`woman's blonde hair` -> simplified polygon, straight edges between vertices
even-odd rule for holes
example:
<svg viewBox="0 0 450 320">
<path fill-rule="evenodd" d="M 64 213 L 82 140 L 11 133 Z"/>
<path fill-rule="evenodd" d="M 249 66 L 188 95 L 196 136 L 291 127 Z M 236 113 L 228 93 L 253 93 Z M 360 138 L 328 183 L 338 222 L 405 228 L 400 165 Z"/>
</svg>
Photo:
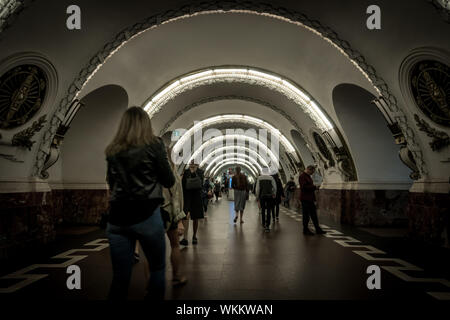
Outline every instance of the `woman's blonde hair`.
<svg viewBox="0 0 450 320">
<path fill-rule="evenodd" d="M 132 147 L 136 147 L 148 145 L 154 141 L 156 137 L 153 133 L 150 117 L 141 107 L 131 107 L 126 110 L 122 117 L 116 134 L 113 140 L 107 147 L 105 151 L 106 156 L 111 156 L 128 149 Z"/>
</svg>

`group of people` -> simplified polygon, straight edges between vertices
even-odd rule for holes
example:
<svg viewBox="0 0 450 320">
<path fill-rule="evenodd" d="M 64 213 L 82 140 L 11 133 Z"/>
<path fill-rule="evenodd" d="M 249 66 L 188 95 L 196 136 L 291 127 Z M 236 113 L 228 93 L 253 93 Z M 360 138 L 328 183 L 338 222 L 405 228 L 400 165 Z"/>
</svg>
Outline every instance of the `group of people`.
<svg viewBox="0 0 450 320">
<path fill-rule="evenodd" d="M 254 186 L 253 191 L 256 197 L 261 216 L 261 222 L 265 232 L 270 232 L 270 227 L 271 221 L 279 221 L 280 205 L 283 201 L 285 206 L 289 208 L 291 200 L 296 190 L 296 185 L 292 176 L 284 188 L 278 173 L 270 175 L 268 167 L 264 167 Z M 312 220 L 317 234 L 325 234 L 326 232 L 319 225 L 315 203 L 315 192 L 318 188 L 315 186 L 311 177 L 315 171 L 315 167 L 310 164 L 299 177 L 300 193 L 300 198 L 303 216 L 303 233 L 306 235 L 315 235 L 309 228 L 309 221 Z M 248 200 L 250 187 L 247 179 L 245 175 L 241 173 L 241 169 L 239 166 L 235 168 L 236 173 L 232 179 L 232 187 L 234 191 L 234 205 L 235 213 L 234 223 L 237 223 L 238 219 L 243 223 L 243 216 L 246 200 Z"/>
<path fill-rule="evenodd" d="M 147 258 L 149 274 L 146 299 L 164 299 L 166 280 L 166 262 L 165 233 L 171 245 L 172 285 L 184 285 L 187 280 L 181 269 L 181 258 L 180 245 L 188 245 L 189 220 L 193 220 L 193 229 L 192 244 L 198 244 L 197 233 L 200 219 L 204 218 L 210 201 L 214 194 L 217 202 L 222 191 L 228 194 L 228 180 L 223 186 L 218 180 L 214 183 L 204 177 L 204 173 L 194 161 L 189 164 L 189 168 L 184 171 L 181 178 L 177 173 L 170 156 L 172 149 L 153 133 L 151 121 L 147 113 L 140 107 L 130 107 L 123 115 L 116 134 L 106 149 L 107 171 L 106 177 L 110 192 L 109 211 L 106 233 L 109 241 L 113 273 L 113 278 L 108 298 L 113 300 L 126 299 L 138 242 Z M 292 178 L 286 186 L 286 197 L 278 174 L 270 176 L 266 168 L 255 184 L 255 194 L 261 209 L 262 223 L 267 233 L 270 229 L 271 216 L 274 221 L 279 218 L 279 206 L 283 198 L 289 200 L 296 188 Z M 310 216 L 316 228 L 316 233 L 324 233 L 319 226 L 314 204 L 314 193 L 315 187 L 310 176 L 314 171 L 314 166 L 309 166 L 299 178 L 303 211 L 304 234 L 313 234 L 307 227 Z M 234 191 L 235 212 L 234 223 L 244 223 L 243 217 L 246 201 L 249 197 L 250 185 L 240 166 L 236 168 L 230 184 Z M 179 241 L 180 236 L 184 237 Z"/>
</svg>

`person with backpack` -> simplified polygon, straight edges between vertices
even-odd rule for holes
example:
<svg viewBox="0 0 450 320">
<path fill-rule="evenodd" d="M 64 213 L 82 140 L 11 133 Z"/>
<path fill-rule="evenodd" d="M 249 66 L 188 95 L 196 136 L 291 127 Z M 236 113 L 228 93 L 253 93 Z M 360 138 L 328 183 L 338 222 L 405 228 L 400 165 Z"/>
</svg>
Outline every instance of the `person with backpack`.
<svg viewBox="0 0 450 320">
<path fill-rule="evenodd" d="M 276 196 L 274 200 L 274 204 L 273 221 L 275 221 L 275 218 L 278 222 L 279 220 L 279 206 L 283 198 L 285 197 L 284 192 L 282 185 L 282 183 L 278 173 L 275 173 L 275 174 L 271 176 L 274 178 L 277 187 Z"/>
<path fill-rule="evenodd" d="M 269 232 L 270 230 L 271 215 L 273 211 L 274 204 L 274 200 L 276 196 L 277 191 L 277 187 L 276 182 L 273 177 L 269 175 L 269 171 L 266 167 L 262 169 L 262 173 L 258 178 L 256 185 L 256 197 L 258 201 L 258 206 L 261 208 L 262 224 L 265 229 L 265 232 Z"/>
<path fill-rule="evenodd" d="M 214 185 L 214 194 L 216 198 L 216 200 L 214 201 L 218 202 L 219 197 L 221 190 L 221 185 L 219 180 L 217 180 Z"/>
<path fill-rule="evenodd" d="M 206 177 L 204 183 L 203 182 L 202 194 L 202 198 L 204 213 L 204 217 L 206 221 L 207 218 L 207 212 L 208 206 L 210 199 L 212 196 L 212 185 L 209 177 Z"/>
<path fill-rule="evenodd" d="M 291 176 L 289 181 L 287 183 L 285 188 L 286 190 L 286 195 L 284 203 L 285 207 L 290 208 L 290 199 L 291 199 L 293 194 L 295 193 L 296 185 L 294 181 L 294 177 Z"/>
<path fill-rule="evenodd" d="M 234 223 L 236 223 L 238 219 L 240 212 L 240 224 L 244 223 L 243 219 L 243 215 L 247 198 L 247 194 L 249 190 L 248 187 L 248 181 L 246 176 L 241 172 L 241 169 L 238 165 L 235 169 L 236 173 L 232 178 L 232 187 L 234 190 L 234 207 L 236 215 L 235 214 Z"/>
</svg>

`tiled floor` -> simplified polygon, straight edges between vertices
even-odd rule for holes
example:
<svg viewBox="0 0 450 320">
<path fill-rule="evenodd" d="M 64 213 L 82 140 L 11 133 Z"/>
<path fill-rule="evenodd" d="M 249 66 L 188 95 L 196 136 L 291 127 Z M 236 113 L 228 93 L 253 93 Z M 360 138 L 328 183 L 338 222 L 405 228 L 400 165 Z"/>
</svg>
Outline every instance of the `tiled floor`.
<svg viewBox="0 0 450 320">
<path fill-rule="evenodd" d="M 261 225 L 257 206 L 254 199 L 248 200 L 243 223 L 233 224 L 234 215 L 233 203 L 223 199 L 209 206 L 208 219 L 200 222 L 197 245 L 190 244 L 182 250 L 185 271 L 189 281 L 184 287 L 171 288 L 171 270 L 168 259 L 166 299 L 334 299 L 389 299 L 408 298 L 423 299 L 448 298 L 450 287 L 445 281 L 449 274 L 443 274 L 441 269 L 419 270 L 412 268 L 406 271 L 390 267 L 410 265 L 418 261 L 407 262 L 392 254 L 383 242 L 378 242 L 378 236 L 350 227 L 342 228 L 324 220 L 320 221 L 329 233 L 325 236 L 304 236 L 301 232 L 301 216 L 294 211 L 281 208 L 280 221 L 272 224 L 270 233 L 265 233 Z M 47 264 L 24 270 L 18 270 L 0 278 L 0 296 L 27 298 L 36 297 L 62 299 L 105 299 L 111 279 L 111 267 L 108 247 L 101 246 L 108 241 L 100 240 L 85 247 L 86 242 L 106 238 L 102 229 L 80 236 L 78 245 L 74 246 L 74 239 L 65 247 L 60 243 L 63 250 L 80 249 L 65 254 L 71 257 L 61 258 L 41 257 L 29 264 Z M 67 290 L 66 285 L 66 262 L 75 256 L 85 256 L 75 263 L 82 269 L 82 290 Z M 135 265 L 129 292 L 129 299 L 142 299 L 145 291 L 144 262 Z M 368 290 L 366 283 L 369 276 L 366 272 L 367 267 L 374 264 L 381 266 L 381 290 Z M 20 289 L 6 294 L 4 288 L 13 287 L 31 274 L 46 274 L 47 276 L 24 286 Z M 86 247 L 98 250 L 85 251 Z M 190 229 L 189 243 L 192 234 Z"/>
</svg>

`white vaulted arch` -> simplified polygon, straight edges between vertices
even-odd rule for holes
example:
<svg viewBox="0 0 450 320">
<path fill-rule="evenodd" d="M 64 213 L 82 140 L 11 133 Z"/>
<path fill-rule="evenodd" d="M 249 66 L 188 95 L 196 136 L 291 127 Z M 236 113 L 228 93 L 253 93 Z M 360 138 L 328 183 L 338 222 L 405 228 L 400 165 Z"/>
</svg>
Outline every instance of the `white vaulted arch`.
<svg viewBox="0 0 450 320">
<path fill-rule="evenodd" d="M 226 161 L 221 163 L 214 168 L 211 175 L 214 176 L 216 175 L 218 170 L 223 167 L 228 165 L 235 164 L 246 165 L 247 168 L 250 169 L 251 173 L 256 177 L 258 175 L 259 171 L 249 162 L 245 160 L 241 159 L 231 159 L 233 160 Z"/>
<path fill-rule="evenodd" d="M 212 117 L 206 119 L 198 122 L 183 134 L 183 135 L 176 143 L 174 147 L 175 149 L 179 149 L 194 133 L 194 132 L 206 127 L 210 126 L 214 124 L 229 123 L 241 123 L 250 124 L 268 130 L 272 136 L 277 137 L 285 149 L 294 156 L 297 161 L 298 157 L 295 151 L 294 147 L 288 139 L 277 129 L 274 126 L 263 120 L 258 118 L 246 115 L 240 114 L 226 114 Z"/>
<path fill-rule="evenodd" d="M 258 159 L 264 166 L 268 166 L 268 164 L 266 160 L 260 155 L 255 151 L 247 147 L 239 146 L 230 146 L 228 147 L 223 147 L 216 149 L 206 157 L 203 160 L 200 164 L 200 167 L 209 162 L 211 163 L 215 162 L 217 158 L 223 155 L 222 152 L 225 152 L 225 154 L 229 155 L 228 151 L 232 151 L 232 154 L 235 154 L 235 150 L 243 152 L 248 152 L 250 156 L 251 156 L 255 159 Z M 214 156 L 215 158 L 210 161 Z"/>
<path fill-rule="evenodd" d="M 261 165 L 255 160 L 255 159 L 248 155 L 236 153 L 229 153 L 231 154 L 227 154 L 216 157 L 207 167 L 204 172 L 209 172 L 210 170 L 214 170 L 220 163 L 220 161 L 224 161 L 236 159 L 241 159 L 246 160 L 253 164 L 255 168 L 257 168 L 260 173 L 262 169 Z"/>
<path fill-rule="evenodd" d="M 223 142 L 232 139 L 233 141 L 233 145 L 235 145 L 235 139 L 245 139 L 245 141 L 253 144 L 257 146 L 259 150 L 264 150 L 264 154 L 267 154 L 270 159 L 270 163 L 276 165 L 275 171 L 279 169 L 279 156 L 274 154 L 274 152 L 263 143 L 259 140 L 253 137 L 248 136 L 244 136 L 233 134 L 231 135 L 225 135 L 216 137 L 205 142 L 191 155 L 185 163 L 190 163 L 191 160 L 198 158 L 205 148 L 210 146 L 220 144 L 217 149 L 222 148 L 223 146 Z M 174 148 L 172 152 L 172 156 L 176 159 L 177 157 L 177 153 L 181 151 Z M 178 161 L 182 161 L 185 156 L 184 154 L 182 159 L 178 159 Z"/>
<path fill-rule="evenodd" d="M 297 85 L 292 82 L 277 75 L 269 72 L 248 67 L 220 67 L 201 70 L 185 75 L 171 81 L 150 98 L 144 105 L 144 109 L 148 112 L 151 117 L 161 110 L 165 104 L 187 90 L 191 90 L 198 87 L 215 83 L 237 82 L 255 84 L 277 91 L 296 103 L 305 113 L 309 115 L 317 127 L 323 131 L 327 131 L 333 129 L 333 125 L 325 114 L 314 100 Z"/>
</svg>

